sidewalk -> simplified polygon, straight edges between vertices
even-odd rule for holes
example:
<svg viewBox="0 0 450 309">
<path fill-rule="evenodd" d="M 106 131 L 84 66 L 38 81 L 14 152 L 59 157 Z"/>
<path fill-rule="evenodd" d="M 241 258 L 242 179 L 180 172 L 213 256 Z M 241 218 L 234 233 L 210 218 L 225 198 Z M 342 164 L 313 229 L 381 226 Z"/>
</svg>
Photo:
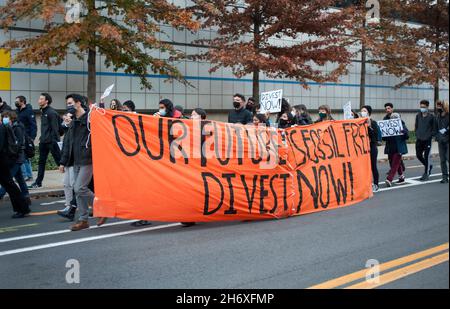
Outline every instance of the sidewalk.
<svg viewBox="0 0 450 309">
<path fill-rule="evenodd" d="M 39 189 L 30 189 L 30 195 L 35 198 L 51 196 L 64 196 L 63 185 L 63 181 L 64 175 L 57 170 L 49 170 L 51 171 L 46 171 L 43 183 L 43 187 Z M 416 158 L 415 145 L 413 144 L 408 144 L 408 154 L 404 156 L 404 160 L 411 160 Z M 378 149 L 378 161 L 382 163 L 383 162 L 387 162 L 387 155 L 384 154 L 384 146 L 380 146 Z M 431 154 L 433 158 L 438 156 L 438 146 L 436 142 L 433 142 Z M 34 180 L 37 176 L 37 172 L 33 172 Z"/>
</svg>

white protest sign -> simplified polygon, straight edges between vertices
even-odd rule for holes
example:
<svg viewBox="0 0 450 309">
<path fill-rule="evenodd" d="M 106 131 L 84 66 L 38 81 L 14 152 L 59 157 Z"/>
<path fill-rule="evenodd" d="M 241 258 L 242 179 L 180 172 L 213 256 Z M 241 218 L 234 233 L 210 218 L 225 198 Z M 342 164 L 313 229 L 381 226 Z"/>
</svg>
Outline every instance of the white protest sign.
<svg viewBox="0 0 450 309">
<path fill-rule="evenodd" d="M 344 104 L 343 108 L 344 118 L 345 120 L 352 119 L 354 118 L 352 114 L 352 106 L 351 101 L 350 101 L 345 104 Z"/>
<path fill-rule="evenodd" d="M 107 88 L 101 97 L 101 101 L 102 100 L 109 96 L 113 89 L 115 85 L 116 84 L 113 84 Z"/>
<path fill-rule="evenodd" d="M 389 120 L 386 120 L 377 122 L 382 134 L 382 137 L 398 136 L 403 135 L 402 131 L 403 127 L 401 119 L 393 119 Z"/>
<path fill-rule="evenodd" d="M 282 89 L 278 90 L 261 93 L 260 105 L 261 105 L 260 113 L 266 113 L 267 111 L 271 113 L 276 113 L 281 111 L 281 107 L 283 94 L 283 90 Z"/>
</svg>

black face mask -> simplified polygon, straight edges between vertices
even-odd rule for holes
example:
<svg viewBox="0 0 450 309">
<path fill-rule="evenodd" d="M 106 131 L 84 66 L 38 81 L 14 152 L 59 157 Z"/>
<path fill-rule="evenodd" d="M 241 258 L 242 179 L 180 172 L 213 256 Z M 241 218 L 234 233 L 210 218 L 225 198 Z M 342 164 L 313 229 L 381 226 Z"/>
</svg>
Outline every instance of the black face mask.
<svg viewBox="0 0 450 309">
<path fill-rule="evenodd" d="M 74 106 L 71 106 L 67 107 L 67 112 L 73 115 L 75 115 L 76 111 L 76 110 Z"/>
<path fill-rule="evenodd" d="M 241 107 L 241 103 L 239 102 L 235 102 L 237 101 L 233 102 L 234 109 L 235 108 L 237 109 Z"/>
<path fill-rule="evenodd" d="M 15 101 L 15 106 L 18 108 L 20 108 L 20 103 L 16 102 Z"/>
<path fill-rule="evenodd" d="M 443 109 L 441 108 L 437 108 L 437 112 L 440 113 L 444 112 L 443 111 Z"/>
</svg>

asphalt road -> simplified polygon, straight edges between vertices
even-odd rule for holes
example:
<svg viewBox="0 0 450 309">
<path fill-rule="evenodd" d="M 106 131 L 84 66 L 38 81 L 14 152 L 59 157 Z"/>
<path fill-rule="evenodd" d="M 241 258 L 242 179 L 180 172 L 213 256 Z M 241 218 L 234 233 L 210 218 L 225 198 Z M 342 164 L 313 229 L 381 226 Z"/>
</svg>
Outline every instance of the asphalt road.
<svg viewBox="0 0 450 309">
<path fill-rule="evenodd" d="M 449 187 L 439 183 L 440 176 L 436 175 L 427 183 L 421 183 L 414 179 L 407 184 L 377 193 L 374 197 L 355 206 L 287 219 L 255 222 L 207 223 L 185 228 L 178 224 L 155 222 L 151 227 L 133 228 L 128 221 L 111 220 L 107 226 L 78 232 L 68 232 L 69 223 L 53 214 L 45 213 L 62 207 L 61 198 L 54 198 L 34 200 L 33 211 L 41 215 L 18 220 L 10 220 L 11 212 L 9 203 L 0 201 L 0 288 L 257 288 L 307 288 L 366 269 L 366 261 L 373 259 L 381 264 L 448 243 L 449 239 Z M 449 288 L 448 246 L 429 255 L 424 254 L 415 259 L 403 260 L 390 269 L 381 269 L 381 278 L 393 277 L 378 288 Z M 80 267 L 80 283 L 70 284 L 66 283 L 66 262 L 76 258 Z M 418 161 L 407 161 L 407 178 L 413 178 L 421 175 Z M 364 280 L 364 276 L 355 281 L 343 280 L 339 287 L 348 287 Z M 388 166 L 384 164 L 380 167 L 382 180 Z M 433 260 L 443 254 L 444 258 L 431 267 Z M 397 270 L 408 275 L 398 276 L 389 273 Z M 441 172 L 436 161 L 433 174 Z M 330 282 L 324 287 L 335 287 Z M 414 269 L 406 272 L 403 267 Z"/>
</svg>

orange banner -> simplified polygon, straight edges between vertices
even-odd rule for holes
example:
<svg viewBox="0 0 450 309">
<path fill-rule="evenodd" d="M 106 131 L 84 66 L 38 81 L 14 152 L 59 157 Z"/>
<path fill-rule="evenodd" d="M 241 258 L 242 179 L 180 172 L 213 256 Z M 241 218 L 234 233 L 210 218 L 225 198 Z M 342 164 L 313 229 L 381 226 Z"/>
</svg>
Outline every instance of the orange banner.
<svg viewBox="0 0 450 309">
<path fill-rule="evenodd" d="M 100 217 L 112 217 L 158 221 L 195 222 L 234 220 L 251 220 L 281 218 L 351 205 L 372 196 L 370 156 L 370 149 L 366 120 L 335 121 L 281 130 L 208 121 L 170 119 L 138 114 L 93 110 L 91 119 L 95 192 L 94 215 Z"/>
</svg>

